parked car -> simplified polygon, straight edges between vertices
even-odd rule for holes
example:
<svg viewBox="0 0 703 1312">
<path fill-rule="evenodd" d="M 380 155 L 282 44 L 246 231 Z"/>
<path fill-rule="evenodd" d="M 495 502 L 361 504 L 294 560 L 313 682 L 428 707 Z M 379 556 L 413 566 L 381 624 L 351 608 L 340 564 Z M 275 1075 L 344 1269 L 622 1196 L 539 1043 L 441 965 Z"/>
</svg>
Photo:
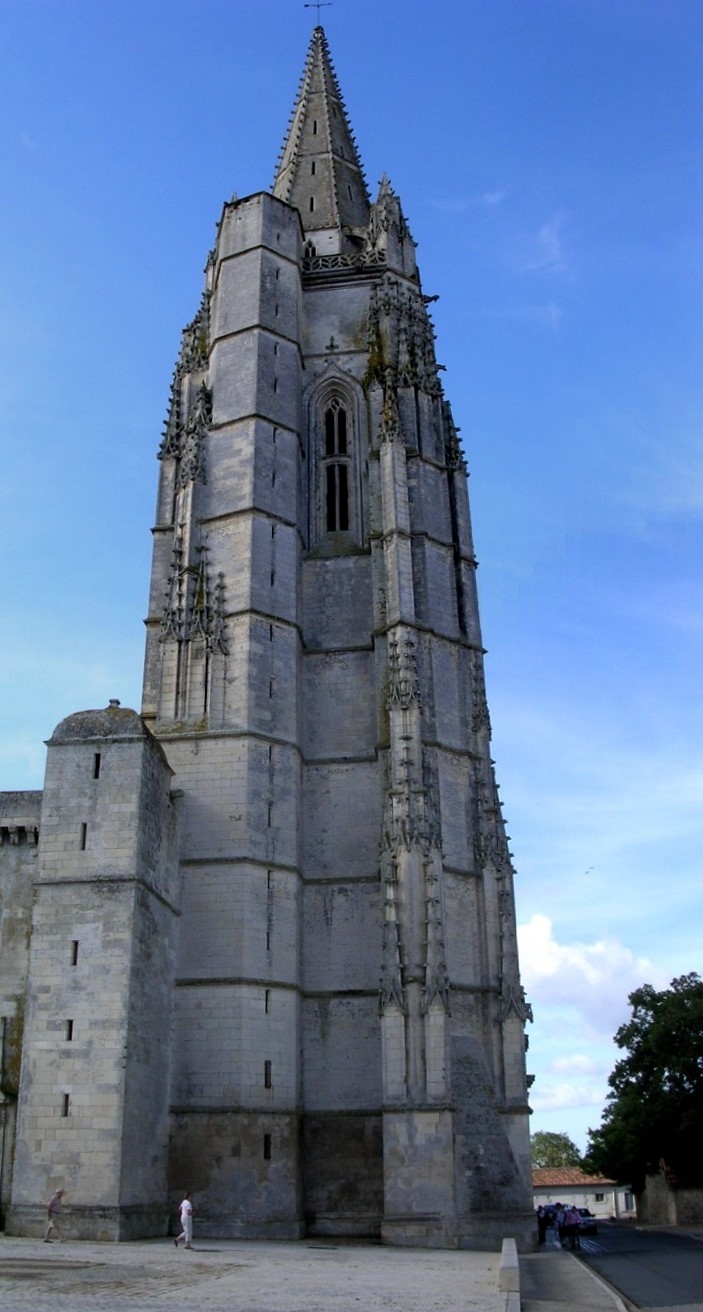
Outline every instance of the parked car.
<svg viewBox="0 0 703 1312">
<path fill-rule="evenodd" d="M 579 1228 L 579 1234 L 596 1234 L 598 1229 L 596 1217 L 585 1207 L 581 1207 L 577 1209 L 580 1215 Z"/>
</svg>

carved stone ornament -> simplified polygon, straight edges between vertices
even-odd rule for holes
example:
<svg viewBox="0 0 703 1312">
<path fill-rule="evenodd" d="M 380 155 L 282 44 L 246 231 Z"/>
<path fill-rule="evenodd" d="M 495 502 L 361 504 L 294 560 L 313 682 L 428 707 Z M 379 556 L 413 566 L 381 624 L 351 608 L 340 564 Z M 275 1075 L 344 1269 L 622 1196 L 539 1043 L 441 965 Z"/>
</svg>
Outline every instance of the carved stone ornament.
<svg viewBox="0 0 703 1312">
<path fill-rule="evenodd" d="M 203 294 L 198 312 L 189 325 L 183 330 L 181 352 L 179 363 L 185 372 L 206 368 L 208 360 L 210 329 L 210 294 L 206 290 Z"/>
<path fill-rule="evenodd" d="M 212 394 L 203 380 L 198 388 L 195 401 L 183 433 L 181 458 L 178 473 L 177 485 L 183 488 L 190 481 L 206 482 L 205 464 L 204 459 L 205 441 L 212 419 Z"/>
<path fill-rule="evenodd" d="M 386 703 L 389 711 L 396 707 L 407 709 L 413 704 L 421 705 L 420 689 L 414 652 L 414 644 L 410 639 L 389 637 L 388 646 L 389 679 Z"/>
<path fill-rule="evenodd" d="M 181 393 L 183 372 L 181 366 L 177 363 L 171 385 L 168 412 L 164 426 L 161 444 L 158 453 L 158 459 L 173 458 L 180 458 L 183 429 L 181 413 Z"/>
<path fill-rule="evenodd" d="M 422 1010 L 425 1014 L 434 1002 L 440 1002 L 447 1015 L 451 1014 L 449 995 L 449 977 L 446 964 L 441 891 L 437 875 L 428 861 L 425 868 L 426 902 L 426 954 L 425 973 L 422 998 Z"/>
<path fill-rule="evenodd" d="M 445 429 L 445 458 L 447 466 L 450 470 L 467 473 L 467 466 L 458 436 L 459 431 L 454 423 L 450 405 L 445 399 L 442 406 Z"/>
<path fill-rule="evenodd" d="M 385 394 L 398 387 L 416 387 L 432 397 L 440 397 L 442 393 L 434 347 L 434 333 L 425 302 L 420 292 L 387 274 L 379 287 L 375 288 L 371 298 L 367 335 L 368 363 L 365 381 L 367 385 L 374 380 L 382 384 Z"/>
<path fill-rule="evenodd" d="M 386 261 L 385 253 L 370 250 L 357 253 L 336 253 L 324 255 L 317 255 L 312 247 L 304 256 L 302 263 L 303 271 L 312 274 L 338 270 L 351 270 L 360 272 L 385 267 Z"/>
<path fill-rule="evenodd" d="M 505 993 L 502 1000 L 501 1015 L 501 1022 L 505 1023 L 512 1014 L 523 1024 L 534 1021 L 532 1006 L 526 1000 L 524 989 L 518 984 Z"/>
<path fill-rule="evenodd" d="M 371 205 L 366 246 L 369 253 L 377 250 L 380 241 L 385 234 L 393 232 L 401 242 L 407 239 L 412 240 L 411 234 L 404 216 L 399 198 L 393 190 L 386 174 L 381 179 L 377 201 Z"/>
<path fill-rule="evenodd" d="M 406 1003 L 402 977 L 400 934 L 399 930 L 397 898 L 397 872 L 394 858 L 388 845 L 384 845 L 381 854 L 380 871 L 384 889 L 384 913 L 381 970 L 379 1001 L 379 1013 L 383 1013 L 392 1001 L 402 1013 L 406 1013 Z"/>
<path fill-rule="evenodd" d="M 482 654 L 474 649 L 471 653 L 471 695 L 472 729 L 474 733 L 485 732 L 490 740 L 491 734 L 491 723 L 485 688 L 485 681 Z"/>
<path fill-rule="evenodd" d="M 229 654 L 225 635 L 226 623 L 224 609 L 224 575 L 220 572 L 213 588 L 210 582 L 207 559 L 208 553 L 207 543 L 203 535 L 196 550 L 196 562 L 184 565 L 182 537 L 178 535 L 174 543 L 171 568 L 166 591 L 166 601 L 159 636 L 161 642 L 171 638 L 181 641 L 201 640 L 208 651 Z"/>
<path fill-rule="evenodd" d="M 505 869 L 511 869 L 511 859 L 503 824 L 502 815 L 496 787 L 492 778 L 490 790 L 486 783 L 482 763 L 476 762 L 474 768 L 474 854 L 477 865 L 481 868 L 490 865 L 499 872 Z"/>
</svg>

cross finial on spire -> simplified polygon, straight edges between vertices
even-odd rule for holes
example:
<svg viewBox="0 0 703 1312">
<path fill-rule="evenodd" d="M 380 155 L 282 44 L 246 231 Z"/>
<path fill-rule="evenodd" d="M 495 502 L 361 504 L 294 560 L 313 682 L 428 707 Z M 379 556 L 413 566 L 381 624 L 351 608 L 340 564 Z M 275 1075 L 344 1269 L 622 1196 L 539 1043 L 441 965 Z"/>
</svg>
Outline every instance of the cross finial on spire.
<svg viewBox="0 0 703 1312">
<path fill-rule="evenodd" d="M 304 7 L 309 8 L 317 8 L 317 25 L 320 26 L 320 9 L 323 7 L 331 7 L 334 0 L 309 0 L 309 2 L 305 1 Z"/>
</svg>

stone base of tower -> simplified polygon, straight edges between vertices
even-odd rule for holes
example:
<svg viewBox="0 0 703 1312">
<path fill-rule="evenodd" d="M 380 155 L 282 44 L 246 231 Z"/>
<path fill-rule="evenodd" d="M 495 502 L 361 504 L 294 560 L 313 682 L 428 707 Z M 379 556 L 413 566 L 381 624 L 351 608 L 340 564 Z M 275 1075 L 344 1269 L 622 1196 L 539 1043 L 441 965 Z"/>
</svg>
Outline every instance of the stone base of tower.
<svg viewBox="0 0 703 1312">
<path fill-rule="evenodd" d="M 457 1224 L 455 1248 L 473 1251 L 500 1251 L 503 1239 L 508 1237 L 515 1239 L 518 1252 L 525 1253 L 533 1251 L 537 1245 L 537 1234 L 535 1218 L 533 1211 L 523 1212 L 496 1211 L 459 1217 Z"/>
<path fill-rule="evenodd" d="M 383 1203 L 383 1160 L 381 1116 L 368 1113 L 321 1112 L 305 1115 L 303 1122 L 303 1188 L 306 1235 L 376 1240 L 380 1238 Z"/>
<path fill-rule="evenodd" d="M 492 1207 L 485 1192 L 477 1209 L 466 1209 L 471 1190 L 465 1177 L 465 1167 L 456 1137 L 462 1118 L 449 1108 L 384 1113 L 384 1214 L 381 1233 L 383 1243 L 395 1246 L 499 1251 L 505 1237 L 514 1237 L 519 1251 L 526 1252 L 535 1248 L 536 1235 L 534 1215 L 530 1208 L 512 1205 L 507 1196 L 505 1208 L 494 1205 L 501 1202 L 500 1188 L 493 1191 Z"/>
<path fill-rule="evenodd" d="M 148 1205 L 108 1206 L 65 1206 L 58 1221 L 61 1239 L 110 1242 L 163 1237 L 168 1231 L 169 1212 L 164 1203 Z M 13 1205 L 8 1212 L 5 1231 L 8 1236 L 28 1238 L 44 1237 L 47 1222 L 46 1203 Z"/>
<path fill-rule="evenodd" d="M 172 1200 L 171 1219 L 177 1225 L 178 1205 L 186 1190 L 193 1194 L 196 1234 L 206 1237 L 289 1241 L 304 1237 L 299 1176 L 299 1117 L 297 1113 L 229 1112 L 215 1109 L 181 1110 L 172 1114 L 169 1163 L 169 1192 Z"/>
<path fill-rule="evenodd" d="M 384 1146 L 384 1216 L 382 1226 L 382 1241 L 390 1245 L 447 1248 L 455 1248 L 453 1114 L 448 1108 L 383 1113 Z"/>
</svg>

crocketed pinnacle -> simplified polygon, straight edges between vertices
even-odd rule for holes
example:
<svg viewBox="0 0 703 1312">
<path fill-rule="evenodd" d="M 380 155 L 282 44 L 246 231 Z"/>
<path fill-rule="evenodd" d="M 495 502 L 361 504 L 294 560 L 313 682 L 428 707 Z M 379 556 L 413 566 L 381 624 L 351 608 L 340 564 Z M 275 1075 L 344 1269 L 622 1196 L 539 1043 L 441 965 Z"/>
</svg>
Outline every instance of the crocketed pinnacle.
<svg viewBox="0 0 703 1312">
<path fill-rule="evenodd" d="M 305 231 L 332 229 L 353 230 L 367 227 L 369 215 L 369 199 L 361 164 L 332 62 L 323 27 L 317 26 L 314 30 L 300 87 L 273 187 L 273 195 L 298 208 Z"/>
</svg>

